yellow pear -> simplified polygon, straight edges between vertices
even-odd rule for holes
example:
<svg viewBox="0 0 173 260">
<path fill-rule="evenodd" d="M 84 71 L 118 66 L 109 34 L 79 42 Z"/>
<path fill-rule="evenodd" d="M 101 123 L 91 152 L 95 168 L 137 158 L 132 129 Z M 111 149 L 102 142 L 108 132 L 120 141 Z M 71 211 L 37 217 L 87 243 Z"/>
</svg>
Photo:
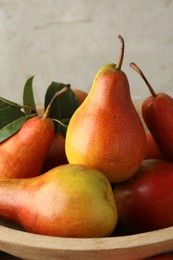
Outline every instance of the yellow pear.
<svg viewBox="0 0 173 260">
<path fill-rule="evenodd" d="M 106 176 L 101 172 L 84 165 L 73 165 L 68 164 L 64 165 L 58 166 L 43 174 L 32 178 L 18 178 L 0 179 L 0 217 L 16 223 L 23 227 L 26 231 L 39 234 L 45 235 L 67 237 L 100 237 L 109 236 L 115 228 L 117 221 L 117 210 L 114 196 L 112 188 Z"/>
</svg>

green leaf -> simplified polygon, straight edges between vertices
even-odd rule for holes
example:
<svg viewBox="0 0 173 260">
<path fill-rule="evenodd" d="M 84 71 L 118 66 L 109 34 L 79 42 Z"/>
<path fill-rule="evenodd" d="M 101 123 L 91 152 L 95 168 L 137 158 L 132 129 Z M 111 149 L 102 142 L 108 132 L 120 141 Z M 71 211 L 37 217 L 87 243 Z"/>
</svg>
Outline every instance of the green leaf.
<svg viewBox="0 0 173 260">
<path fill-rule="evenodd" d="M 21 106 L 20 105 L 16 103 L 6 99 L 2 97 L 0 97 L 0 109 L 8 106 L 13 107 L 21 108 Z"/>
<path fill-rule="evenodd" d="M 0 129 L 2 129 L 2 128 L 10 123 L 15 120 L 21 117 L 24 117 L 25 116 L 24 112 L 21 111 L 20 108 L 7 106 L 5 107 L 0 109 Z"/>
<path fill-rule="evenodd" d="M 26 114 L 26 115 L 30 115 L 31 114 L 36 113 L 37 110 L 36 107 L 33 91 L 33 89 L 32 85 L 34 76 L 31 76 L 26 82 L 24 87 L 23 96 L 23 104 L 24 110 Z"/>
<path fill-rule="evenodd" d="M 15 120 L 6 125 L 2 128 L 0 130 L 0 142 L 1 142 L 5 140 L 10 137 L 18 131 L 19 131 L 22 126 L 23 125 L 25 121 L 34 116 L 36 115 L 31 114 L 33 115 L 29 115 L 18 118 Z"/>
<path fill-rule="evenodd" d="M 64 94 L 57 97 L 53 103 L 52 106 L 49 116 L 49 117 L 53 119 L 55 124 L 55 129 L 61 133 L 61 135 L 65 137 L 68 124 L 71 117 L 79 105 L 75 94 L 71 89 L 68 89 Z M 67 85 L 63 83 L 53 82 L 52 82 L 50 86 L 48 88 L 45 97 L 45 110 L 52 99 L 56 92 L 60 90 Z"/>
<path fill-rule="evenodd" d="M 78 108 L 78 104 L 76 96 L 72 90 L 70 88 L 68 91 L 58 97 L 57 97 L 52 106 L 49 116 L 52 118 L 58 119 L 58 120 L 66 118 L 71 118 L 71 117 L 76 109 Z M 46 109 L 51 100 L 57 91 L 61 90 L 66 84 L 62 83 L 54 82 L 53 81 L 49 87 L 48 88 L 45 97 L 45 109 Z"/>
</svg>

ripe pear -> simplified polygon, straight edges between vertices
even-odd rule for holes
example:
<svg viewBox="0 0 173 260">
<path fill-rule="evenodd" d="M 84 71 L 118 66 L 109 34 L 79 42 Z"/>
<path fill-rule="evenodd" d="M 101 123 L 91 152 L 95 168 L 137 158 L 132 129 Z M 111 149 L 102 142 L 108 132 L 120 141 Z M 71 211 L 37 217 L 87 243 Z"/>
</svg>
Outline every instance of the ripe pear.
<svg viewBox="0 0 173 260">
<path fill-rule="evenodd" d="M 139 167 L 145 155 L 146 145 L 146 138 L 144 128 L 131 99 L 129 84 L 126 74 L 121 69 L 124 53 L 124 42 L 123 37 L 119 36 L 121 43 L 121 51 L 119 60 L 117 64 L 109 64 L 100 69 L 95 77 L 93 84 L 85 100 L 72 116 L 67 129 L 65 146 L 66 154 L 69 163 L 76 163 L 89 165 L 102 171 L 108 178 L 110 182 L 118 182 L 126 180 L 134 174 Z"/>
<path fill-rule="evenodd" d="M 17 178 L 32 177 L 38 175 L 42 172 L 42 168 L 46 157 L 52 143 L 54 136 L 55 129 L 52 119 L 48 118 L 49 112 L 53 101 L 55 97 L 63 93 L 68 89 L 65 86 L 62 90 L 57 93 L 50 103 L 43 117 L 37 116 L 27 120 L 23 125 L 19 131 L 9 138 L 4 141 L 0 144 L 0 178 Z"/>
<path fill-rule="evenodd" d="M 122 183 L 115 184 L 114 189 L 114 194 L 118 211 L 119 221 L 122 225 L 126 229 L 133 233 L 137 233 L 155 230 L 168 227 L 173 225 L 173 163 L 164 160 L 156 159 L 149 159 L 143 161 L 137 173 L 128 180 Z"/>
<path fill-rule="evenodd" d="M 61 134 L 60 132 L 55 132 L 55 134 L 51 145 L 46 157 L 45 162 L 44 160 L 43 172 L 45 172 L 55 167 L 63 164 L 67 164 L 68 162 L 65 151 L 65 139 Z"/>
<path fill-rule="evenodd" d="M 156 94 L 143 73 L 140 69 L 135 63 L 131 63 L 130 66 L 138 72 L 141 76 L 147 85 L 152 95 L 145 99 L 142 105 L 142 113 L 144 120 L 146 124 L 157 144 L 165 159 L 172 161 L 173 161 L 173 133 L 172 135 L 173 129 L 173 98 L 167 94 L 165 93 L 160 93 Z"/>
<path fill-rule="evenodd" d="M 72 89 L 76 96 L 79 107 L 83 102 L 87 96 L 89 94 L 87 92 L 80 89 L 75 88 L 73 89 Z"/>
<path fill-rule="evenodd" d="M 153 137 L 150 131 L 148 130 L 146 130 L 146 135 L 147 147 L 146 152 L 145 159 L 164 159 L 164 157 L 157 143 Z"/>
<path fill-rule="evenodd" d="M 36 116 L 27 120 L 19 131 L 13 136 L 3 142 L 0 146 L 0 166 L 1 164 L 0 173 L 0 178 L 15 178 L 30 177 L 35 176 L 41 173 L 43 164 L 45 160 L 46 156 L 48 152 L 54 136 L 54 124 L 52 120 L 47 118 L 40 118 Z"/>
<path fill-rule="evenodd" d="M 106 176 L 101 172 L 84 165 L 73 165 L 67 164 L 65 165 L 58 166 L 43 174 L 32 178 L 4 179 L 0 179 L 0 217 L 20 225 L 28 232 L 52 236 L 71 237 L 100 237 L 109 236 L 115 227 L 117 222 L 117 211 L 112 188 Z"/>
</svg>

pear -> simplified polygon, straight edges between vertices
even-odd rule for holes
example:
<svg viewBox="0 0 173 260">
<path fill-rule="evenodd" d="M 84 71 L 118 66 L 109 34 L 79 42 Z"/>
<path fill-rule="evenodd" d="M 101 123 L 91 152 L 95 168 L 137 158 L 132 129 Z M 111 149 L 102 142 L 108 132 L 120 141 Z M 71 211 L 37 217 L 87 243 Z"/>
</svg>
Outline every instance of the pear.
<svg viewBox="0 0 173 260">
<path fill-rule="evenodd" d="M 147 146 L 145 159 L 164 159 L 164 157 L 157 143 L 153 137 L 150 131 L 148 130 L 146 130 L 146 136 Z"/>
<path fill-rule="evenodd" d="M 65 138 L 60 134 L 62 133 L 58 132 L 59 131 L 55 132 L 54 139 L 53 137 L 52 143 L 45 159 L 43 168 L 43 172 L 45 172 L 55 167 L 63 164 L 67 164 L 68 162 L 65 151 Z"/>
<path fill-rule="evenodd" d="M 70 237 L 102 237 L 110 235 L 116 226 L 117 220 L 117 211 L 112 188 L 106 176 L 101 172 L 84 165 L 73 165 L 67 164 L 65 165 L 58 166 L 43 174 L 32 178 L 18 178 L 0 179 L 0 217 L 7 220 L 18 224 L 27 231 L 33 233 L 53 236 Z"/>
<path fill-rule="evenodd" d="M 72 89 L 76 96 L 79 107 L 83 102 L 87 96 L 89 94 L 87 92 L 80 89 L 75 88 L 73 89 Z"/>
<path fill-rule="evenodd" d="M 158 159 L 149 159 L 143 161 L 139 169 L 134 176 L 128 180 L 122 183 L 115 184 L 114 189 L 114 194 L 116 202 L 118 213 L 119 221 L 125 229 L 133 233 L 139 233 L 168 227 L 173 225 L 173 163 L 164 160 Z"/>
<path fill-rule="evenodd" d="M 65 87 L 55 95 L 44 114 L 43 117 L 37 116 L 27 120 L 23 125 L 19 131 L 9 138 L 4 141 L 0 144 L 0 166 L 1 164 L 0 173 L 0 178 L 17 178 L 32 177 L 38 175 L 42 172 L 42 168 L 46 157 L 53 140 L 55 131 L 54 126 L 52 119 L 48 118 L 49 112 L 54 99 L 59 95 L 65 92 L 69 87 Z"/>
<path fill-rule="evenodd" d="M 173 98 L 167 94 L 165 93 L 160 93 L 156 94 L 154 90 L 146 78 L 144 74 L 141 70 L 135 63 L 131 63 L 130 65 L 134 70 L 138 72 L 143 79 L 147 85 L 151 94 L 151 96 L 150 96 L 143 101 L 142 108 L 142 113 L 144 120 L 146 124 L 157 144 L 161 152 L 166 160 L 173 161 L 173 133 L 172 135 L 173 127 Z"/>
<path fill-rule="evenodd" d="M 129 84 L 126 74 L 121 69 L 124 53 L 124 42 L 123 37 L 119 36 L 121 43 L 121 51 L 119 60 L 117 64 L 109 64 L 100 69 L 96 75 L 90 91 L 81 106 L 76 110 L 72 116 L 67 129 L 65 147 L 66 155 L 69 163 L 76 163 L 89 165 L 102 171 L 108 178 L 110 182 L 118 182 L 123 181 L 131 177 L 136 172 L 145 156 L 146 144 L 146 138 L 144 128 L 131 99 Z"/>
</svg>

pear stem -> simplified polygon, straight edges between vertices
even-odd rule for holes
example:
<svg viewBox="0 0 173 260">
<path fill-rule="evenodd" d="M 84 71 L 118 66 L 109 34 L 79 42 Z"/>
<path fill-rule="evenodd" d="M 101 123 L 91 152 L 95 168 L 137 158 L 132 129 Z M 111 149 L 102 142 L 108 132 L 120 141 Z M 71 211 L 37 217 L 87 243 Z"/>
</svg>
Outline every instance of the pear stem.
<svg viewBox="0 0 173 260">
<path fill-rule="evenodd" d="M 116 68 L 117 70 L 121 70 L 121 68 L 123 61 L 124 55 L 124 51 L 125 47 L 124 40 L 120 34 L 118 37 L 120 39 L 121 43 L 121 50 L 118 62 L 117 61 Z"/>
<path fill-rule="evenodd" d="M 140 69 L 136 64 L 132 62 L 131 64 L 130 62 L 130 67 L 131 67 L 140 74 L 143 79 L 147 85 L 149 89 L 149 90 L 151 93 L 153 97 L 157 97 L 157 95 L 148 81 L 143 73 Z"/>
<path fill-rule="evenodd" d="M 52 105 L 55 99 L 59 96 L 66 92 L 71 86 L 70 84 L 66 84 L 68 85 L 64 85 L 66 86 L 61 89 L 62 90 L 57 91 L 51 100 L 47 107 L 45 112 L 43 116 L 43 118 L 48 118 Z"/>
</svg>

